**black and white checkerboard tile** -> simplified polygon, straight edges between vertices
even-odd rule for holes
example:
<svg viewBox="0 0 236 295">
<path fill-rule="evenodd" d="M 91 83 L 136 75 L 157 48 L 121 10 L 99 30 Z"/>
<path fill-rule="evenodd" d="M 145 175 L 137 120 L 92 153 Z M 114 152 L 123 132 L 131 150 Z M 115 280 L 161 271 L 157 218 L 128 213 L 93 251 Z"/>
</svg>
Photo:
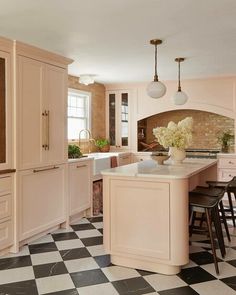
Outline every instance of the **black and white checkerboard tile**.
<svg viewBox="0 0 236 295">
<path fill-rule="evenodd" d="M 211 251 L 205 247 L 207 242 L 206 238 L 202 238 L 201 246 L 190 246 L 190 263 L 183 268 L 180 274 L 172 276 L 167 276 L 134 269 L 121 267 L 112 265 L 108 256 L 104 251 L 102 243 L 102 216 L 89 219 L 83 218 L 78 224 L 72 225 L 69 230 L 59 230 L 40 239 L 31 244 L 26 246 L 16 255 L 9 255 L 0 258 L 0 295 L 34 295 L 39 294 L 62 295 L 137 295 L 141 294 L 180 295 L 193 295 L 197 294 L 206 295 L 236 295 L 236 237 L 232 236 L 232 243 L 228 244 L 226 257 L 223 261 L 219 253 L 219 260 L 220 276 L 216 276 Z M 230 228 L 232 235 L 236 232 L 234 228 Z M 200 240 L 199 236 L 194 236 L 193 240 Z"/>
</svg>

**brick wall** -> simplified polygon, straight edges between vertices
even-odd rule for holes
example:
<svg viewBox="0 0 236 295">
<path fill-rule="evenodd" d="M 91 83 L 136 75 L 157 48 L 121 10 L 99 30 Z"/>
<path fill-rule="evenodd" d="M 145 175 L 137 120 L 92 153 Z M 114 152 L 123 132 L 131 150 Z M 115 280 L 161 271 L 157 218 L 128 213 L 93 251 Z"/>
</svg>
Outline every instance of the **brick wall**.
<svg viewBox="0 0 236 295">
<path fill-rule="evenodd" d="M 234 120 L 230 118 L 212 113 L 202 111 L 194 110 L 180 110 L 176 111 L 172 111 L 159 114 L 150 117 L 146 119 L 147 129 L 147 143 L 153 142 L 154 138 L 152 131 L 154 127 L 161 126 L 167 126 L 169 121 L 173 121 L 176 123 L 186 117 L 191 116 L 194 122 L 193 131 L 193 142 L 191 146 L 193 148 L 221 148 L 221 146 L 217 139 L 217 138 L 221 132 L 229 130 L 234 134 Z"/>
</svg>

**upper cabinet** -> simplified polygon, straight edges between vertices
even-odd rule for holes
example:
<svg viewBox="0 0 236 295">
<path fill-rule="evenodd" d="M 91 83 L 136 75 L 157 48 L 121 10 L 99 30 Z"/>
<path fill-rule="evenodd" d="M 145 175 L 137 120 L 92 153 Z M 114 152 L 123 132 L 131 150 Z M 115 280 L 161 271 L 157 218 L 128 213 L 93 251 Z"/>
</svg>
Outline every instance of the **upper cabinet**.
<svg viewBox="0 0 236 295">
<path fill-rule="evenodd" d="M 128 149 L 130 145 L 130 95 L 129 91 L 123 90 L 125 91 L 111 91 L 107 92 L 107 136 L 110 141 L 110 145 L 115 148 Z"/>
<path fill-rule="evenodd" d="M 34 48 L 18 45 L 16 43 L 16 61 L 17 101 L 17 155 L 17 169 L 29 169 L 33 167 L 42 166 L 66 162 L 67 158 L 66 118 L 67 92 L 67 69 L 68 59 L 60 60 L 63 63 L 59 65 L 57 60 L 50 59 L 50 64 L 47 60 L 47 56 L 44 51 L 35 52 Z"/>
<path fill-rule="evenodd" d="M 9 40 L 4 38 L 0 38 L 0 170 L 12 168 L 12 144 L 13 146 L 12 138 L 13 134 L 12 129 L 12 60 L 13 46 L 13 42 Z"/>
</svg>

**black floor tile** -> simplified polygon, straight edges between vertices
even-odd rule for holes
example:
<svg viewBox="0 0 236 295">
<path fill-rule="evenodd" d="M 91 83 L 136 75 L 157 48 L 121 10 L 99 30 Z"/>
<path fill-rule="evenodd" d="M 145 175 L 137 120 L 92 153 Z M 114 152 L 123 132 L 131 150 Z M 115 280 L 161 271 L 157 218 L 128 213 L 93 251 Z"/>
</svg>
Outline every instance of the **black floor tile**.
<svg viewBox="0 0 236 295">
<path fill-rule="evenodd" d="M 189 286 L 185 286 L 185 287 L 176 288 L 167 290 L 159 291 L 158 290 L 158 294 L 163 295 L 196 295 L 200 294 L 198 293 L 190 287 Z"/>
<path fill-rule="evenodd" d="M 120 295 L 134 295 L 132 294 L 138 295 L 150 293 L 155 291 L 147 282 L 144 278 L 140 277 L 136 278 L 134 278 L 116 281 L 112 282 L 112 284 Z"/>
<path fill-rule="evenodd" d="M 38 295 L 38 293 L 35 280 L 27 280 L 29 281 L 24 281 L 12 283 L 8 284 L 0 285 L 0 294 L 3 295 Z"/>
<path fill-rule="evenodd" d="M 78 237 L 75 232 L 65 232 L 67 233 L 62 233 L 52 234 L 52 236 L 55 242 L 56 241 L 61 241 L 65 240 L 78 239 Z"/>
<path fill-rule="evenodd" d="M 194 267 L 190 268 L 182 269 L 180 273 L 178 276 L 189 285 L 193 284 L 200 283 L 208 281 L 215 280 L 216 278 L 200 267 Z"/>
<path fill-rule="evenodd" d="M 232 276 L 234 277 L 230 277 L 222 279 L 220 280 L 223 282 L 234 290 L 236 291 L 236 276 Z"/>
<path fill-rule="evenodd" d="M 5 258 L 0 259 L 0 270 L 4 270 L 8 269 L 21 267 L 30 266 L 32 265 L 30 256 L 28 255 L 26 256 L 21 256 L 17 257 Z"/>
<path fill-rule="evenodd" d="M 103 220 L 103 216 L 99 216 L 97 217 L 87 218 L 91 223 L 102 222 Z"/>
<path fill-rule="evenodd" d="M 29 245 L 29 248 L 30 254 L 34 254 L 46 252 L 58 251 L 58 250 L 55 243 L 51 242 L 49 243 L 44 243 Z"/>
<path fill-rule="evenodd" d="M 194 261 L 196 264 L 201 265 L 207 264 L 214 263 L 213 255 L 207 251 L 203 251 L 201 252 L 191 253 L 189 256 L 190 260 Z M 217 259 L 219 261 L 223 261 L 218 258 Z"/>
<path fill-rule="evenodd" d="M 93 257 L 98 265 L 99 265 L 100 268 L 111 266 L 110 255 L 101 255 L 99 256 L 95 256 Z"/>
<path fill-rule="evenodd" d="M 98 229 L 98 230 L 102 235 L 103 233 L 103 229 Z"/>
<path fill-rule="evenodd" d="M 235 267 L 236 269 L 236 259 L 234 260 L 227 261 L 227 263 L 228 263 Z"/>
<path fill-rule="evenodd" d="M 100 269 L 95 269 L 97 270 L 91 270 L 74 273 L 71 274 L 71 278 L 72 278 L 74 285 L 75 283 L 76 288 L 93 285 L 109 282 L 105 275 L 104 274 Z"/>
<path fill-rule="evenodd" d="M 98 236 L 98 237 L 82 238 L 84 239 L 81 238 L 81 240 L 86 247 L 91 246 L 103 244 L 103 238 L 102 236 Z"/>
<path fill-rule="evenodd" d="M 86 230 L 95 229 L 95 227 L 90 223 L 85 223 L 87 224 L 83 224 L 71 225 L 71 228 L 75 231 Z"/>
<path fill-rule="evenodd" d="M 33 266 L 35 277 L 35 278 L 39 278 L 53 276 L 68 273 L 67 269 L 64 263 L 65 262 L 57 262 L 55 263 L 45 264 Z"/>
<path fill-rule="evenodd" d="M 48 295 L 79 295 L 79 294 L 76 289 L 71 289 L 69 290 L 65 290 L 57 292 L 49 293 L 46 294 Z"/>
<path fill-rule="evenodd" d="M 91 257 L 91 255 L 88 250 L 84 247 L 82 248 L 78 248 L 74 249 L 64 250 L 60 251 L 61 256 L 64 261 L 68 260 L 84 258 L 89 257 Z"/>
</svg>

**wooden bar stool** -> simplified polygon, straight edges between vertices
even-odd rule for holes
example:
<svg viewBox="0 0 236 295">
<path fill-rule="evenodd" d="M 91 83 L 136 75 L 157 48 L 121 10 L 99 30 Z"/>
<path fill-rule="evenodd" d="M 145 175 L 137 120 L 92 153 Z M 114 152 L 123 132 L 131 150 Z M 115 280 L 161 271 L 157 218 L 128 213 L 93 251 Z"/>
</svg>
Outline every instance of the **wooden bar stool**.
<svg viewBox="0 0 236 295">
<path fill-rule="evenodd" d="M 231 219 L 232 219 L 234 227 L 236 226 L 236 225 L 235 221 L 236 217 L 234 213 L 234 209 L 232 199 L 232 193 L 234 196 L 236 201 L 236 177 L 233 177 L 229 182 L 215 181 L 209 181 L 205 182 L 209 185 L 209 187 L 221 188 L 225 190 L 225 192 L 227 192 L 229 204 L 229 209 L 228 209 L 224 207 L 224 211 L 230 213 L 230 215 L 226 216 L 226 218 Z"/>
<path fill-rule="evenodd" d="M 216 273 L 219 274 L 218 262 L 217 261 L 215 242 L 212 227 L 212 222 L 214 222 L 214 225 L 216 233 L 222 256 L 223 256 L 225 255 L 225 251 L 223 238 L 220 220 L 218 208 L 219 203 L 223 196 L 224 190 L 221 190 L 221 192 L 218 196 L 214 196 L 214 197 L 208 195 L 195 192 L 190 192 L 189 195 L 189 203 L 191 212 L 199 212 L 203 213 L 203 211 L 206 215 L 206 217 L 207 227 L 210 239 L 213 256 Z M 193 224 L 191 219 L 190 226 L 190 233 L 194 232 L 194 221 Z M 191 216 L 193 215 L 192 213 Z"/>
</svg>

